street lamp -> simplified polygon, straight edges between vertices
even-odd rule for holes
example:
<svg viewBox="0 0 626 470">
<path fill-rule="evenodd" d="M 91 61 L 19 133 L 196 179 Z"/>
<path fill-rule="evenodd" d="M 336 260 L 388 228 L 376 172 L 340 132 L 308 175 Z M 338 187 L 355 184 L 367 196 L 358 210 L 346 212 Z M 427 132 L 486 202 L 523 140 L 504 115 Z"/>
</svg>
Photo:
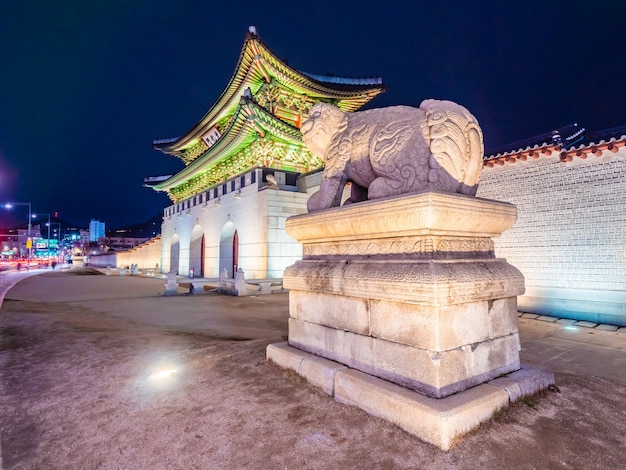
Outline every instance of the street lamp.
<svg viewBox="0 0 626 470">
<path fill-rule="evenodd" d="M 8 203 L 5 203 L 4 207 L 9 209 L 16 205 L 27 205 L 29 213 L 28 218 L 27 244 L 28 250 L 28 262 L 30 263 L 32 245 L 31 232 L 32 207 L 30 202 L 12 202 Z M 30 241 L 30 247 L 28 247 L 28 241 Z"/>
</svg>

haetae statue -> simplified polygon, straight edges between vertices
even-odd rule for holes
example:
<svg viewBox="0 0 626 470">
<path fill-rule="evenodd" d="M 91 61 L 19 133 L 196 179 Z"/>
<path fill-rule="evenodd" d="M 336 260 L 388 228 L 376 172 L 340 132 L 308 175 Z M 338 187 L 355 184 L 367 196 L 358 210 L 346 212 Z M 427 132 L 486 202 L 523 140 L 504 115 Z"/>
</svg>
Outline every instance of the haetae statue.
<svg viewBox="0 0 626 470">
<path fill-rule="evenodd" d="M 310 197 L 307 205 L 310 212 L 339 206 L 345 184 L 351 182 L 351 195 L 346 204 L 424 190 L 475 195 L 482 168 L 483 148 L 482 132 L 475 117 L 465 108 L 453 102 L 429 99 L 423 101 L 419 107 L 397 106 L 347 113 L 332 105 L 319 103 L 312 107 L 308 118 L 301 126 L 303 140 L 311 151 L 325 161 L 320 189 Z"/>
</svg>

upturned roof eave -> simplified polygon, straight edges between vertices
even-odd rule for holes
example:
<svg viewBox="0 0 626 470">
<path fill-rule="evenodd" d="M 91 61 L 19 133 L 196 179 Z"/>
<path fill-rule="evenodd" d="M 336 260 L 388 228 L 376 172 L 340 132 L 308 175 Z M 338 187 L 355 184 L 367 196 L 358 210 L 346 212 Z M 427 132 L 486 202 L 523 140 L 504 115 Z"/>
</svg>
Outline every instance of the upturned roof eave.
<svg viewBox="0 0 626 470">
<path fill-rule="evenodd" d="M 276 139 L 291 144 L 303 145 L 299 131 L 275 117 L 253 102 L 245 101 L 237 109 L 236 116 L 226 132 L 206 153 L 183 169 L 166 180 L 149 186 L 158 191 L 168 191 L 183 183 L 200 172 L 210 168 L 234 153 L 248 142 L 248 145 L 258 138 L 259 129 L 254 126 L 260 126 L 262 131 L 270 133 Z M 258 116 L 262 114 L 265 119 L 256 121 L 249 119 L 248 114 Z"/>
<path fill-rule="evenodd" d="M 386 90 L 386 86 L 382 82 L 382 77 L 373 77 L 369 79 L 352 79 L 341 77 L 331 77 L 343 83 L 326 82 L 316 79 L 314 75 L 292 68 L 274 54 L 261 40 L 257 38 L 259 47 L 266 64 L 272 68 L 273 76 L 286 85 L 304 90 L 310 96 L 318 98 L 332 98 L 337 99 L 339 105 L 344 111 L 348 102 L 355 101 L 364 102 L 357 106 L 357 109 L 377 95 Z M 373 82 L 362 84 L 351 84 L 350 81 Z"/>
<path fill-rule="evenodd" d="M 207 123 L 212 123 L 218 115 L 226 109 L 230 109 L 234 103 L 236 103 L 245 88 L 243 87 L 245 78 L 251 70 L 251 60 L 246 60 L 246 52 L 248 51 L 250 42 L 254 35 L 248 31 L 234 71 L 228 84 L 216 102 L 194 127 L 185 134 L 170 142 L 166 142 L 162 144 L 157 143 L 153 143 L 153 147 L 165 153 L 175 153 L 180 151 L 194 139 L 198 138 L 203 130 L 207 127 Z M 246 73 L 243 72 L 245 66 Z"/>
<path fill-rule="evenodd" d="M 261 70 L 253 65 L 257 54 L 264 59 L 265 65 L 271 66 L 272 76 L 282 74 L 284 83 L 301 89 L 318 98 L 336 99 L 341 108 L 345 111 L 354 111 L 387 89 L 380 79 L 380 83 L 361 85 L 343 85 L 339 87 L 332 87 L 290 67 L 275 55 L 254 33 L 248 32 L 245 40 L 235 69 L 228 84 L 216 102 L 195 126 L 182 136 L 170 139 L 158 139 L 153 142 L 153 147 L 165 153 L 175 154 L 181 151 L 210 128 L 220 119 L 228 114 L 234 107 L 246 89 L 257 83 L 262 82 L 265 78 Z"/>
<path fill-rule="evenodd" d="M 179 172 L 159 184 L 152 186 L 156 191 L 167 191 L 181 184 L 199 172 L 204 170 L 217 163 L 215 160 L 216 155 L 221 155 L 226 159 L 232 150 L 242 144 L 245 140 L 257 132 L 247 124 L 247 120 L 240 107 L 237 111 L 234 119 L 224 135 L 203 155 L 188 165 Z"/>
</svg>

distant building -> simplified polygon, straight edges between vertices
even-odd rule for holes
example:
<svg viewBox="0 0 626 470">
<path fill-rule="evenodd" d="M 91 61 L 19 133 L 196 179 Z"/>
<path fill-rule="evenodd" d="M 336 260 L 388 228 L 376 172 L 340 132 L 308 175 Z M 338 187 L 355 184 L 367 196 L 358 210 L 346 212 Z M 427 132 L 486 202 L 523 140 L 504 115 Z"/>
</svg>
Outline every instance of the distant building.
<svg viewBox="0 0 626 470">
<path fill-rule="evenodd" d="M 2 248 L 2 260 L 18 258 L 20 255 L 20 247 L 18 239 L 18 229 L 10 229 L 4 230 L 0 229 L 0 235 L 2 238 L 1 246 Z"/>
<path fill-rule="evenodd" d="M 79 229 L 79 234 L 77 238 L 74 238 L 72 245 L 74 248 L 78 248 L 81 249 L 85 247 L 88 247 L 90 243 L 90 232 L 89 230 Z"/>
<path fill-rule="evenodd" d="M 18 237 L 20 256 L 23 257 L 28 257 L 28 250 L 27 245 L 29 238 L 32 244 L 35 239 L 42 237 L 38 226 L 33 226 L 30 231 L 30 235 L 27 229 L 18 229 Z M 30 251 L 32 257 L 34 253 L 34 245 Z"/>
<path fill-rule="evenodd" d="M 33 241 L 41 237 L 39 226 L 32 226 L 30 232 L 30 237 L 27 229 L 17 228 L 12 229 L 0 230 L 0 244 L 1 254 L 0 258 L 4 259 L 9 258 L 17 258 L 22 257 L 24 258 L 28 256 L 28 241 L 29 237 Z M 34 255 L 34 244 L 31 249 L 31 256 Z"/>
<path fill-rule="evenodd" d="M 89 225 L 89 242 L 97 242 L 101 238 L 105 237 L 105 223 L 98 220 L 92 219 Z"/>
</svg>

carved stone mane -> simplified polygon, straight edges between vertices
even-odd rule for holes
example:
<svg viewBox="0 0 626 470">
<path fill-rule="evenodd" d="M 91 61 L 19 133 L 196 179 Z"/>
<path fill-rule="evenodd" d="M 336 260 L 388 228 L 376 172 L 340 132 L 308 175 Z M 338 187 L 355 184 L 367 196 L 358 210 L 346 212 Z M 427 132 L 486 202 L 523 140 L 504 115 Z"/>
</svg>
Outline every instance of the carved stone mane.
<svg viewBox="0 0 626 470">
<path fill-rule="evenodd" d="M 348 114 L 331 105 L 319 103 L 311 108 L 310 115 L 301 128 L 304 141 L 312 152 L 326 161 L 319 191 L 311 196 L 307 205 L 310 212 L 338 206 L 346 182 L 352 182 L 352 194 L 346 203 L 350 203 L 413 192 L 428 190 L 475 195 L 482 167 L 483 148 L 482 133 L 476 119 L 464 107 L 452 102 L 429 99 L 422 102 L 419 108 L 400 106 L 382 108 Z"/>
</svg>

